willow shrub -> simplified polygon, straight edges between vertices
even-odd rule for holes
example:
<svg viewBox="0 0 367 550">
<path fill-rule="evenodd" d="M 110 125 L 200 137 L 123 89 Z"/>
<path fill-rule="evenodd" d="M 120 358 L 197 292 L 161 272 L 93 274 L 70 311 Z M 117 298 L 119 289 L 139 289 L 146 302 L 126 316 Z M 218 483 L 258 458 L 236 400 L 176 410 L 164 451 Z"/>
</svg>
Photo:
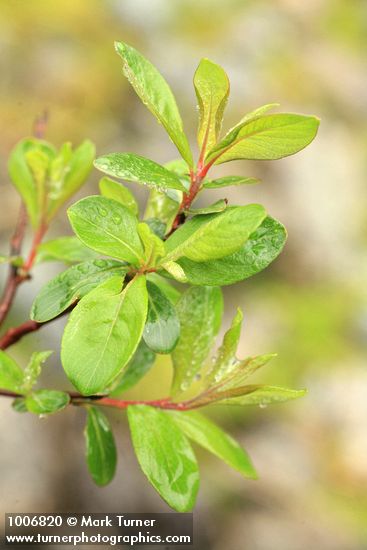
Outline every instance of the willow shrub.
<svg viewBox="0 0 367 550">
<path fill-rule="evenodd" d="M 256 472 L 245 450 L 229 435 L 196 409 L 219 403 L 231 406 L 266 405 L 301 397 L 304 390 L 247 383 L 251 375 L 271 359 L 273 354 L 243 358 L 236 357 L 243 313 L 238 309 L 218 349 L 212 352 L 222 322 L 223 304 L 221 286 L 234 284 L 262 271 L 279 255 L 286 241 L 286 229 L 259 204 L 229 205 L 225 198 L 201 208 L 192 205 L 201 191 L 257 183 L 256 177 L 208 175 L 217 165 L 235 160 L 275 160 L 297 153 L 314 139 L 319 123 L 318 118 L 293 113 L 269 114 L 277 104 L 265 105 L 247 114 L 222 137 L 221 124 L 229 93 L 229 81 L 224 69 L 207 59 L 201 61 L 194 75 L 199 117 L 197 137 L 199 148 L 198 161 L 194 160 L 175 99 L 169 85 L 155 67 L 131 46 L 118 42 L 115 49 L 122 60 L 124 74 L 140 98 L 161 124 L 176 147 L 181 157 L 164 165 L 130 152 L 115 152 L 95 159 L 94 167 L 104 174 L 100 182 L 100 194 L 81 199 L 68 209 L 68 218 L 75 235 L 35 244 L 33 254 L 36 262 L 63 261 L 70 266 L 46 284 L 35 298 L 30 318 L 38 324 L 47 323 L 65 313 L 69 314 L 61 345 L 61 362 L 66 375 L 79 393 L 34 388 L 49 351 L 35 352 L 24 370 L 3 350 L 0 356 L 0 386 L 15 398 L 13 405 L 17 410 L 44 416 L 60 411 L 70 404 L 82 406 L 87 414 L 85 433 L 87 464 L 93 480 L 99 485 L 108 484 L 114 476 L 117 457 L 111 426 L 101 407 L 127 409 L 133 445 L 141 467 L 150 482 L 171 507 L 179 511 L 189 511 L 194 505 L 199 485 L 198 466 L 190 440 L 211 452 L 247 478 L 256 478 Z M 93 163 L 94 147 L 88 140 L 74 151 L 68 142 L 58 150 L 44 140 L 29 138 L 20 142 L 12 152 L 9 165 L 10 175 L 24 202 L 35 234 L 43 234 L 58 210 L 85 182 Z M 170 397 L 152 401 L 127 401 L 120 398 L 152 368 L 157 354 L 170 354 L 173 376 Z M 132 193 L 119 180 L 145 185 L 151 189 L 143 216 Z M 31 267 L 22 258 L 2 256 L 22 275 Z"/>
</svg>

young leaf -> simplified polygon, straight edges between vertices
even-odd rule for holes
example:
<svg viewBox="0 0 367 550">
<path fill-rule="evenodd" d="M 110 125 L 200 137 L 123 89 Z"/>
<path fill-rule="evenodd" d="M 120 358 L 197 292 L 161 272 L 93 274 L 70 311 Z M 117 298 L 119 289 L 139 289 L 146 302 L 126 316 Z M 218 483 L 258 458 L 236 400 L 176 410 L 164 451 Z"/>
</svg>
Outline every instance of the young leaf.
<svg viewBox="0 0 367 550">
<path fill-rule="evenodd" d="M 81 299 L 71 314 L 63 335 L 61 355 L 62 363 L 67 376 L 77 389 L 84 395 L 90 395 L 103 391 L 124 368 L 134 353 L 141 338 L 146 319 L 148 302 L 145 279 L 143 276 L 134 279 L 122 290 L 123 278 L 116 276 L 107 280 Z"/>
<path fill-rule="evenodd" d="M 196 216 L 187 222 L 168 238 L 166 242 L 167 255 L 161 262 L 174 261 L 183 256 L 197 262 L 202 262 L 227 256 L 238 250 L 243 245 L 262 222 L 266 216 L 265 210 L 261 205 L 252 204 L 242 207 L 230 207 L 221 213 Z"/>
<path fill-rule="evenodd" d="M 260 368 L 267 364 L 272 359 L 278 355 L 270 352 L 270 354 L 265 354 L 253 357 L 249 357 L 243 360 L 239 360 L 233 354 L 233 364 L 227 363 L 226 367 L 222 362 L 223 369 L 221 365 L 217 365 L 218 368 L 217 373 L 217 377 L 214 376 L 214 380 L 221 392 L 222 391 L 227 391 L 241 386 L 247 378 L 251 376 Z"/>
<path fill-rule="evenodd" d="M 228 99 L 230 87 L 228 78 L 224 70 L 218 65 L 207 59 L 202 59 L 194 75 L 194 85 L 199 107 L 199 116 L 198 139 L 199 148 L 204 150 L 210 150 L 217 142 L 221 128 L 224 110 Z"/>
<path fill-rule="evenodd" d="M 223 311 L 223 299 L 220 289 L 215 287 L 192 287 L 185 292 L 177 303 L 176 309 L 179 319 L 181 328 L 179 340 L 172 354 L 174 373 L 172 389 L 172 394 L 176 395 L 186 390 L 202 367 L 213 345 L 214 340 L 219 330 Z"/>
<path fill-rule="evenodd" d="M 26 405 L 25 398 L 21 397 L 16 397 L 12 402 L 12 407 L 15 411 L 20 413 L 24 413 L 28 412 L 27 406 Z"/>
<path fill-rule="evenodd" d="M 219 348 L 215 362 L 212 368 L 206 377 L 206 382 L 209 386 L 213 383 L 219 383 L 228 373 L 237 368 L 236 353 L 241 333 L 241 329 L 243 318 L 242 310 L 238 309 L 229 330 L 224 335 L 222 346 Z"/>
<path fill-rule="evenodd" d="M 257 474 L 246 451 L 229 435 L 222 430 L 215 424 L 204 416 L 196 412 L 189 411 L 187 412 L 180 412 L 172 411 L 171 413 L 175 421 L 187 437 L 191 439 L 204 448 L 218 457 L 231 467 L 239 472 L 246 478 L 257 479 Z"/>
<path fill-rule="evenodd" d="M 144 217 L 147 218 L 156 218 L 161 220 L 166 226 L 165 234 L 172 228 L 172 224 L 178 212 L 182 198 L 182 192 L 177 192 L 179 195 L 177 200 L 172 199 L 166 194 L 152 189 L 149 196 Z"/>
<path fill-rule="evenodd" d="M 156 353 L 160 353 L 164 354 L 169 353 L 173 350 L 178 340 L 180 332 L 180 324 L 174 307 L 162 291 L 153 283 L 147 280 L 148 300 L 148 313 L 146 323 L 143 334 L 144 341 L 150 349 Z"/>
<path fill-rule="evenodd" d="M 218 164 L 238 159 L 263 160 L 276 160 L 294 154 L 309 145 L 315 137 L 319 126 L 319 121 L 316 117 L 294 114 L 277 114 L 256 117 L 248 120 L 236 127 L 219 143 L 211 150 L 207 158 L 208 162 Z"/>
<path fill-rule="evenodd" d="M 30 316 L 34 320 L 38 322 L 45 322 L 59 315 L 75 302 L 83 297 L 100 284 L 109 278 L 115 275 L 124 275 L 124 265 L 116 260 L 105 260 L 99 259 L 81 263 L 73 266 L 60 274 L 50 281 L 43 287 L 33 303 Z"/>
<path fill-rule="evenodd" d="M 98 158 L 94 163 L 97 169 L 111 176 L 123 179 L 127 181 L 140 183 L 162 191 L 166 189 L 176 189 L 185 192 L 185 188 L 177 175 L 155 162 L 146 158 L 130 153 L 112 153 Z"/>
<path fill-rule="evenodd" d="M 288 388 L 275 386 L 259 385 L 249 385 L 232 389 L 227 391 L 219 392 L 213 395 L 212 396 L 212 402 L 219 401 L 223 404 L 228 405 L 259 405 L 262 407 L 272 404 L 280 403 L 295 399 L 304 396 L 307 392 L 307 390 L 295 390 Z"/>
<path fill-rule="evenodd" d="M 48 165 L 56 155 L 56 152 L 52 145 L 44 141 L 33 138 L 26 138 L 19 142 L 12 151 L 9 160 L 8 168 L 11 179 L 24 201 L 31 224 L 34 228 L 39 225 L 44 202 L 43 199 L 45 192 L 45 177 Z"/>
<path fill-rule="evenodd" d="M 71 236 L 67 236 L 48 241 L 43 243 L 38 246 L 36 260 L 37 263 L 53 261 L 58 261 L 67 264 L 71 264 L 95 259 L 99 256 L 92 250 L 84 245 L 77 237 Z"/>
<path fill-rule="evenodd" d="M 0 265 L 8 263 L 9 264 L 17 267 L 21 267 L 24 263 L 24 261 L 22 257 L 20 256 L 9 256 L 0 254 Z"/>
<path fill-rule="evenodd" d="M 113 180 L 107 177 L 103 177 L 99 182 L 99 186 L 100 192 L 105 197 L 112 199 L 120 203 L 131 211 L 134 215 L 138 216 L 139 210 L 138 205 L 133 195 L 128 188 L 120 183 Z"/>
<path fill-rule="evenodd" d="M 269 111 L 275 108 L 280 106 L 280 104 L 278 103 L 273 103 L 269 104 L 266 104 L 257 108 L 250 112 L 245 114 L 236 125 L 229 130 L 224 137 L 225 140 L 235 129 L 236 129 L 242 125 L 242 124 L 260 116 L 264 115 Z"/>
<path fill-rule="evenodd" d="M 256 178 L 252 177 L 232 176 L 227 176 L 209 181 L 205 181 L 202 188 L 220 188 L 230 186 L 244 185 L 252 184 L 256 184 L 260 182 L 260 180 Z"/>
<path fill-rule="evenodd" d="M 168 272 L 173 278 L 179 282 L 183 283 L 187 283 L 187 278 L 184 271 L 181 266 L 177 263 L 172 261 L 165 261 L 161 266 L 164 270 Z"/>
<path fill-rule="evenodd" d="M 242 311 L 238 308 L 237 312 L 228 331 L 224 334 L 223 342 L 217 353 L 213 366 L 207 373 L 205 377 L 205 383 L 206 387 L 213 388 L 212 391 L 222 391 L 240 386 L 243 382 L 257 370 L 273 358 L 277 354 L 269 354 L 240 360 L 236 356 L 237 349 L 240 339 L 243 316 Z"/>
<path fill-rule="evenodd" d="M 87 423 L 84 431 L 86 446 L 86 459 L 88 468 L 92 478 L 95 483 L 100 486 L 107 485 L 113 478 L 115 474 L 117 459 L 117 453 L 114 439 L 110 424 L 106 416 L 96 407 L 91 406 L 87 408 Z"/>
<path fill-rule="evenodd" d="M 286 241 L 287 235 L 285 228 L 281 223 L 270 217 L 266 217 L 257 230 L 252 233 L 246 243 L 236 252 L 223 258 L 205 262 L 198 263 L 186 258 L 181 258 L 177 261 L 183 269 L 189 283 L 199 285 L 221 285 L 219 286 L 229 285 L 248 278 L 265 269 L 271 262 L 275 260 L 282 250 Z"/>
<path fill-rule="evenodd" d="M 114 200 L 99 196 L 91 196 L 80 200 L 68 209 L 68 214 L 70 222 L 74 231 L 81 241 L 87 246 L 100 253 L 130 262 L 134 264 L 139 264 L 144 260 L 143 253 L 143 248 L 137 232 L 137 219 L 128 209 Z"/>
<path fill-rule="evenodd" d="M 193 452 L 189 443 L 170 415 L 159 409 L 143 405 L 128 406 L 128 417 L 133 445 L 142 470 L 152 485 L 166 502 L 173 508 L 179 512 L 186 512 L 191 510 L 194 505 L 199 486 L 199 477 L 198 466 Z"/>
<path fill-rule="evenodd" d="M 189 179 L 190 175 L 187 163 L 182 159 L 180 158 L 168 162 L 164 164 L 164 167 L 170 171 L 180 176 L 184 176 Z"/>
<path fill-rule="evenodd" d="M 42 362 L 43 364 L 54 351 L 43 351 L 41 352 L 34 352 L 27 366 L 25 367 L 23 377 L 22 392 L 26 393 L 29 392 L 37 381 L 41 373 Z"/>
<path fill-rule="evenodd" d="M 163 257 L 165 254 L 165 246 L 163 241 L 157 236 L 153 232 L 150 227 L 147 223 L 138 223 L 138 232 L 141 240 L 144 246 L 145 262 L 146 267 L 155 267 L 156 264 L 159 258 Z"/>
<path fill-rule="evenodd" d="M 198 215 L 199 214 L 208 214 L 220 212 L 224 211 L 227 207 L 227 205 L 228 201 L 225 199 L 221 199 L 219 200 L 213 204 L 207 207 L 197 208 L 198 209 L 190 208 L 187 213 Z"/>
<path fill-rule="evenodd" d="M 85 182 L 91 171 L 93 166 L 93 160 L 95 156 L 95 146 L 91 141 L 85 140 L 74 151 L 70 151 L 70 155 L 67 156 L 67 160 L 61 168 L 52 174 L 50 185 L 48 206 L 47 219 L 48 221 L 52 219 L 58 210 L 70 197 L 76 193 Z"/>
<path fill-rule="evenodd" d="M 46 415 L 55 413 L 65 408 L 70 403 L 70 397 L 66 392 L 45 389 L 32 392 L 26 396 L 25 401 L 26 406 L 29 412 L 39 415 Z"/>
<path fill-rule="evenodd" d="M 163 126 L 180 153 L 190 167 L 193 165 L 192 156 L 188 142 L 184 132 L 182 120 L 174 97 L 170 88 L 162 76 L 153 65 L 136 50 L 132 47 L 122 42 L 116 42 L 115 47 L 117 52 L 121 57 L 123 61 L 123 71 L 132 86 L 137 94 L 148 108 Z"/>
<path fill-rule="evenodd" d="M 0 350 L 0 388 L 16 392 L 20 392 L 23 382 L 23 371 L 19 365 L 8 355 L 4 351 Z"/>
<path fill-rule="evenodd" d="M 122 375 L 117 381 L 116 386 L 114 383 L 113 389 L 108 393 L 112 397 L 117 397 L 135 385 L 150 369 L 154 363 L 156 355 L 148 347 L 143 340 L 141 340 L 133 356 Z"/>
</svg>

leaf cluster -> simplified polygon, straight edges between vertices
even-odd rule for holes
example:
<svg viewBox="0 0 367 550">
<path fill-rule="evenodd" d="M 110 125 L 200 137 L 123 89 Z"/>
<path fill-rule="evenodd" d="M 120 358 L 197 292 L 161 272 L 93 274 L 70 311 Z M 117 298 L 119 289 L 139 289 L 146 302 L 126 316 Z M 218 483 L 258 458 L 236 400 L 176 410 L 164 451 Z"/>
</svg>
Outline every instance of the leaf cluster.
<svg viewBox="0 0 367 550">
<path fill-rule="evenodd" d="M 69 207 L 67 214 L 75 237 L 66 236 L 40 244 L 37 248 L 36 262 L 59 261 L 69 266 L 44 286 L 34 301 L 30 319 L 43 324 L 71 310 L 62 338 L 61 359 L 65 374 L 80 394 L 78 404 L 86 406 L 87 418 L 85 432 L 87 464 L 93 479 L 99 486 L 108 483 L 114 476 L 117 457 L 111 426 L 98 405 L 118 403 L 127 410 L 133 444 L 141 467 L 151 483 L 169 505 L 180 512 L 193 508 L 199 484 L 197 461 L 189 440 L 199 444 L 248 478 L 257 478 L 248 454 L 235 440 L 195 409 L 213 404 L 264 406 L 300 397 L 305 391 L 246 383 L 249 377 L 272 358 L 273 354 L 242 359 L 237 357 L 243 313 L 238 310 L 217 351 L 212 352 L 222 323 L 223 299 L 220 287 L 242 281 L 262 271 L 280 254 L 287 236 L 283 225 L 258 204 L 229 205 L 227 197 L 201 208 L 191 206 L 201 191 L 257 183 L 256 177 L 240 175 L 209 178 L 208 173 L 216 165 L 239 159 L 273 160 L 292 155 L 307 146 L 315 137 L 319 122 L 316 117 L 296 114 L 268 114 L 276 105 L 265 105 L 246 115 L 221 137 L 222 119 L 229 95 L 229 81 L 224 69 L 207 59 L 201 61 L 193 77 L 199 116 L 197 138 L 200 153 L 195 164 L 179 110 L 170 87 L 155 67 L 132 46 L 119 42 L 115 48 L 122 60 L 123 72 L 137 94 L 167 132 L 182 157 L 164 165 L 130 152 L 115 152 L 98 157 L 93 164 L 104 175 L 99 183 L 100 194 L 83 198 Z M 66 143 L 58 151 L 42 140 L 25 139 L 15 147 L 9 162 L 10 176 L 24 199 L 33 228 L 48 224 L 60 207 L 84 182 L 92 166 L 95 148 L 88 140 L 74 151 Z M 5 352 L 0 353 L 0 387 L 19 394 L 13 405 L 16 409 L 42 415 L 57 412 L 70 402 L 70 394 L 53 390 L 33 390 L 48 352 L 35 353 L 24 371 Z M 170 354 L 173 376 L 170 397 L 154 403 L 124 402 L 119 399 L 122 394 L 139 382 L 153 365 L 157 354 Z M 144 185 L 151 190 L 145 211 L 141 213 L 132 191 L 117 180 Z M 21 259 L 2 257 L 1 261 L 21 265 Z"/>
</svg>

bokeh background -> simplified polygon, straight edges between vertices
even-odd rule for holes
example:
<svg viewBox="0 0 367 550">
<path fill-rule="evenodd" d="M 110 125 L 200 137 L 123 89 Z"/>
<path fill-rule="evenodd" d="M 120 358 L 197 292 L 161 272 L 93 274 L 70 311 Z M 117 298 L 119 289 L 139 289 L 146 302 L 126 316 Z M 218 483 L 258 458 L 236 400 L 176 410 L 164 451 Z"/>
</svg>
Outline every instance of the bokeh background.
<svg viewBox="0 0 367 550">
<path fill-rule="evenodd" d="M 222 189 L 232 203 L 261 202 L 288 227 L 289 238 L 285 251 L 268 270 L 225 291 L 225 317 L 227 326 L 238 304 L 246 313 L 241 345 L 242 356 L 276 351 L 280 354 L 257 378 L 262 381 L 308 388 L 309 394 L 300 401 L 261 409 L 213 409 L 212 414 L 245 445 L 260 473 L 259 482 L 245 481 L 213 457 L 199 451 L 202 474 L 201 492 L 196 510 L 196 548 L 219 550 L 306 550 L 311 547 L 326 550 L 361 550 L 367 548 L 367 303 L 366 299 L 367 159 L 367 3 L 363 0 L 121 0 L 0 0 L 0 213 L 1 253 L 6 250 L 20 201 L 7 176 L 6 159 L 15 142 L 30 133 L 34 117 L 46 107 L 51 115 L 46 138 L 58 145 L 69 139 L 75 144 L 87 137 L 96 142 L 97 152 L 134 151 L 163 163 L 176 157 L 175 149 L 148 111 L 142 106 L 122 75 L 120 59 L 114 54 L 113 41 L 118 38 L 136 46 L 160 68 L 176 92 L 187 130 L 195 147 L 196 115 L 192 76 L 200 57 L 208 57 L 225 66 L 231 81 L 231 96 L 224 123 L 229 128 L 247 111 L 265 103 L 280 102 L 282 109 L 319 115 L 322 121 L 317 141 L 298 155 L 276 162 L 244 162 L 217 168 L 217 175 L 233 173 L 262 177 L 261 186 Z M 73 409 L 45 420 L 11 411 L 8 400 L 1 399 L 0 512 L 167 511 L 167 507 L 144 479 L 133 455 L 123 413 L 111 416 L 121 452 L 116 480 L 107 488 L 95 489 L 86 472 L 82 435 L 84 411 Z M 39 287 L 63 266 L 49 263 L 35 269 L 33 282 L 23 285 L 7 325 L 22 321 Z M 24 365 L 33 349 L 58 349 L 63 323 L 59 321 L 16 345 L 10 352 Z M 160 361 L 133 395 L 158 397 L 168 390 L 170 366 Z M 43 373 L 43 383 L 65 389 L 68 385 L 56 354 Z M 60 214 L 48 236 L 71 234 L 64 212 Z M 95 171 L 80 196 L 96 192 L 98 175 Z M 141 204 L 147 199 L 146 189 L 138 188 Z M 205 205 L 209 199 L 204 193 L 200 202 Z"/>
</svg>

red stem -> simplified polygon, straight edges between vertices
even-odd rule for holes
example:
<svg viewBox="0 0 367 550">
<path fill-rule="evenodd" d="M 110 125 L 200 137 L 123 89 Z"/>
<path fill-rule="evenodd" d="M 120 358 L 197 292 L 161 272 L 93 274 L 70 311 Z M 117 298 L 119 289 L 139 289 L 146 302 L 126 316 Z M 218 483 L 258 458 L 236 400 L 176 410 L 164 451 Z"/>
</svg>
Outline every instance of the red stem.
<svg viewBox="0 0 367 550">
<path fill-rule="evenodd" d="M 10 265 L 8 278 L 0 302 L 0 325 L 4 322 L 12 306 L 18 286 L 23 282 L 29 278 L 29 272 L 34 262 L 38 246 L 47 228 L 43 223 L 36 233 L 29 256 L 24 266 L 20 270 L 17 266 Z M 11 239 L 10 256 L 20 256 L 22 245 L 24 239 L 27 222 L 27 215 L 25 206 L 22 202 L 20 210 L 19 216 L 14 233 Z M 48 119 L 47 111 L 44 111 L 40 116 L 36 117 L 33 128 L 33 135 L 39 139 L 43 138 L 45 133 Z"/>
<path fill-rule="evenodd" d="M 33 266 L 34 262 L 36 258 L 38 246 L 39 246 L 48 228 L 46 224 L 41 222 L 40 226 L 36 231 L 34 235 L 30 251 L 27 259 L 24 265 L 23 269 L 27 274 Z"/>
<path fill-rule="evenodd" d="M 166 398 L 157 400 L 123 400 L 112 398 L 107 397 L 103 397 L 99 399 L 93 399 L 94 405 L 116 408 L 120 409 L 124 409 L 131 405 L 147 405 L 158 408 L 169 410 L 181 410 L 181 411 L 189 409 L 188 402 L 176 403 L 172 402 L 170 398 Z M 77 398 L 76 401 L 80 401 L 80 398 Z M 83 403 L 85 398 L 82 398 Z"/>
<path fill-rule="evenodd" d="M 21 282 L 25 280 L 26 277 L 18 275 L 18 268 L 13 265 L 9 265 L 9 272 L 1 300 L 0 305 L 0 326 L 6 318 L 14 299 L 17 288 Z M 22 203 L 20 210 L 18 219 L 15 230 L 10 242 L 10 256 L 20 256 L 22 245 L 25 233 L 27 222 L 27 217 L 24 205 Z"/>
<path fill-rule="evenodd" d="M 87 397 L 74 392 L 67 392 L 70 398 L 70 404 L 75 406 L 90 405 L 109 407 L 119 409 L 125 409 L 129 406 L 136 405 L 145 405 L 167 410 L 186 411 L 195 408 L 202 406 L 195 403 L 196 399 L 176 403 L 171 401 L 171 398 L 165 398 L 157 400 L 122 400 L 113 398 L 96 396 L 91 396 Z M 0 396 L 12 398 L 24 397 L 19 393 L 6 390 L 0 389 Z"/>
</svg>

